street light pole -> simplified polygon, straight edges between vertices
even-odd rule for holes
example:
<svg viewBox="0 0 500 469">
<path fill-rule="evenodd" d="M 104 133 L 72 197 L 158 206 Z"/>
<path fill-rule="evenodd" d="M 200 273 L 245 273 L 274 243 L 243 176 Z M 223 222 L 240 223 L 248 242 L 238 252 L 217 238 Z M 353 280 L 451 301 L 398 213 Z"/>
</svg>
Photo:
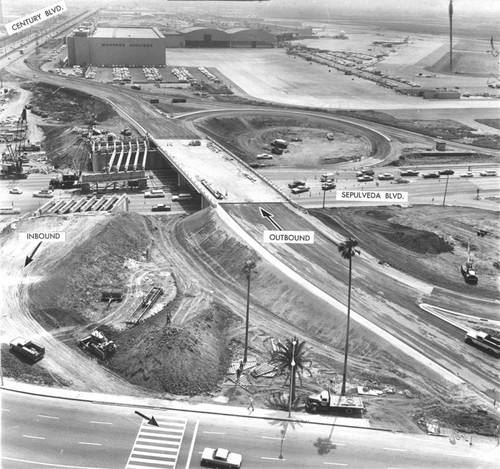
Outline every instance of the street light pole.
<svg viewBox="0 0 500 469">
<path fill-rule="evenodd" d="M 294 370 L 295 364 L 296 366 L 295 359 L 295 346 L 297 342 L 295 337 L 292 342 L 292 357 L 291 366 L 290 381 L 289 402 L 289 418 L 291 417 L 292 397 L 293 392 Z"/>
<path fill-rule="evenodd" d="M 445 203 L 447 192 L 448 183 L 449 179 L 449 175 L 447 175 L 446 183 L 445 188 L 443 202 L 443 207 L 445 207 Z"/>
</svg>

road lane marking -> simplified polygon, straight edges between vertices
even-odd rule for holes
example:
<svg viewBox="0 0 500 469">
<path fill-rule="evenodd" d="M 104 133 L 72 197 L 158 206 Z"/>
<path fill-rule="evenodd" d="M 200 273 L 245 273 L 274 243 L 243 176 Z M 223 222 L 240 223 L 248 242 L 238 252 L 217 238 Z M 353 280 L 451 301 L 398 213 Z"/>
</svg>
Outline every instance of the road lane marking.
<svg viewBox="0 0 500 469">
<path fill-rule="evenodd" d="M 140 425 L 138 433 L 127 462 L 126 469 L 142 469 L 154 467 L 158 469 L 162 467 L 174 468 L 176 465 L 187 423 L 187 419 L 156 417 L 159 427 L 149 425 L 143 420 Z"/>
<path fill-rule="evenodd" d="M 280 437 L 272 437 L 264 436 L 260 438 L 274 440 L 279 440 L 283 439 L 284 441 L 284 438 Z"/>
<path fill-rule="evenodd" d="M 90 421 L 90 423 L 97 424 L 110 425 L 114 424 L 112 422 L 108 422 L 94 421 Z"/>
<path fill-rule="evenodd" d="M 83 445 L 87 445 L 102 446 L 102 444 L 100 443 L 84 442 L 78 442 L 78 443 Z"/>
<path fill-rule="evenodd" d="M 192 455 L 193 454 L 194 446 L 197 434 L 199 424 L 199 420 L 196 420 L 195 428 L 194 431 L 191 443 L 185 468 L 188 469 L 189 469 Z"/>
<path fill-rule="evenodd" d="M 394 451 L 405 452 L 409 451 L 407 449 L 395 448 L 383 448 L 383 450 Z"/>
<path fill-rule="evenodd" d="M 455 457 L 468 458 L 472 458 L 477 456 L 469 454 L 461 453 L 443 453 L 443 455 Z"/>
<path fill-rule="evenodd" d="M 28 435 L 22 435 L 23 437 L 35 439 L 40 439 L 45 440 L 45 437 L 34 436 Z"/>
<path fill-rule="evenodd" d="M 52 419 L 59 419 L 59 417 L 53 416 L 48 416 L 39 414 L 38 417 Z"/>
<path fill-rule="evenodd" d="M 105 467 L 97 467 L 83 466 L 65 465 L 53 463 L 49 463 L 34 461 L 7 457 L 2 455 L 1 460 L 8 460 L 17 462 L 21 462 L 27 464 L 32 464 L 38 466 L 48 466 L 52 468 L 77 469 L 110 469 Z"/>
<path fill-rule="evenodd" d="M 261 457 L 261 459 L 268 460 L 275 460 L 280 461 L 284 461 L 287 459 L 282 458 L 284 459 L 269 457 Z"/>
<path fill-rule="evenodd" d="M 6 412 L 10 412 L 10 410 L 8 409 L 2 408 L 1 410 Z"/>
<path fill-rule="evenodd" d="M 342 463 L 326 462 L 324 462 L 325 465 L 329 465 L 342 466 L 348 466 L 348 464 Z"/>
<path fill-rule="evenodd" d="M 227 433 L 223 432 L 219 432 L 207 431 L 203 431 L 203 433 L 208 434 L 215 434 L 224 435 Z"/>
</svg>

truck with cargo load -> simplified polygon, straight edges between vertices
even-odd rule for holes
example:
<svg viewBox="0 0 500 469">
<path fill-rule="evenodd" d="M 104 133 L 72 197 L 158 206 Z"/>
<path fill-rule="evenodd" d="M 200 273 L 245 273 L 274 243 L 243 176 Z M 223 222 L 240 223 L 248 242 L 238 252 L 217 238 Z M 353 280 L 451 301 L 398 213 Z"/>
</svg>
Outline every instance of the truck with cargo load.
<svg viewBox="0 0 500 469">
<path fill-rule="evenodd" d="M 472 345 L 483 350 L 488 353 L 500 359 L 500 339 L 494 337 L 487 333 L 481 331 L 471 330 L 466 333 L 465 338 L 465 342 L 470 345 Z"/>
<path fill-rule="evenodd" d="M 306 410 L 311 413 L 328 412 L 334 412 L 348 415 L 357 414 L 361 414 L 364 408 L 364 405 L 361 398 L 353 396 L 337 395 L 331 394 L 328 390 L 324 390 L 317 394 L 308 396 L 306 402 Z"/>
<path fill-rule="evenodd" d="M 21 337 L 19 337 L 10 342 L 10 350 L 16 352 L 30 361 L 34 363 L 40 360 L 44 357 L 45 352 L 45 348 L 34 343 Z"/>
</svg>

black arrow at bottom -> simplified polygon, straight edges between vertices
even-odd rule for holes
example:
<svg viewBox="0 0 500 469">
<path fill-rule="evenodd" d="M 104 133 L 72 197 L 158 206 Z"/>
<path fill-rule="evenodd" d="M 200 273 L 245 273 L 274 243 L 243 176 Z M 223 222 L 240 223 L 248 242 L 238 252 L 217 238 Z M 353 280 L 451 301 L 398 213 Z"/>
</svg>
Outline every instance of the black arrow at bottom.
<svg viewBox="0 0 500 469">
<path fill-rule="evenodd" d="M 33 258 L 36 252 L 42 243 L 41 241 L 40 241 L 32 253 L 31 256 L 26 256 L 25 264 L 24 267 L 25 267 L 30 264 L 33 260 Z"/>
<path fill-rule="evenodd" d="M 135 411 L 135 415 L 136 414 L 147 420 L 148 420 L 148 424 L 151 425 L 159 427 L 159 425 L 153 415 L 151 418 L 150 418 L 141 413 L 137 411 Z"/>
</svg>

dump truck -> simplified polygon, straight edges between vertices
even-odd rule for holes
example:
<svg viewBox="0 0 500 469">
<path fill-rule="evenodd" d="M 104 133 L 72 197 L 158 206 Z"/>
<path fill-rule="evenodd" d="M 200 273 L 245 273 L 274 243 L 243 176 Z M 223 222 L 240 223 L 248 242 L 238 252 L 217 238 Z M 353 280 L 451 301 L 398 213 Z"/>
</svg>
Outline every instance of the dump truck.
<svg viewBox="0 0 500 469">
<path fill-rule="evenodd" d="M 26 358 L 30 361 L 34 363 L 40 360 L 44 357 L 45 352 L 45 348 L 38 345 L 31 341 L 25 339 L 21 337 L 19 337 L 10 342 L 10 349 L 13 351 Z"/>
<path fill-rule="evenodd" d="M 350 414 L 360 413 L 364 410 L 364 405 L 361 398 L 352 396 L 335 395 L 330 393 L 328 390 L 324 390 L 317 394 L 308 396 L 306 402 L 306 410 L 311 413 L 325 412 L 332 412 L 341 413 L 349 415 Z"/>
<path fill-rule="evenodd" d="M 465 338 L 465 342 L 470 345 L 474 346 L 500 359 L 500 339 L 494 337 L 487 333 L 481 331 L 471 330 L 466 333 Z"/>
<path fill-rule="evenodd" d="M 96 329 L 97 330 L 92 331 L 91 335 L 82 339 L 78 341 L 78 345 L 85 350 L 89 351 L 102 361 L 110 357 L 115 353 L 116 349 L 116 344 L 112 341 L 107 339 L 103 333 Z"/>
</svg>

